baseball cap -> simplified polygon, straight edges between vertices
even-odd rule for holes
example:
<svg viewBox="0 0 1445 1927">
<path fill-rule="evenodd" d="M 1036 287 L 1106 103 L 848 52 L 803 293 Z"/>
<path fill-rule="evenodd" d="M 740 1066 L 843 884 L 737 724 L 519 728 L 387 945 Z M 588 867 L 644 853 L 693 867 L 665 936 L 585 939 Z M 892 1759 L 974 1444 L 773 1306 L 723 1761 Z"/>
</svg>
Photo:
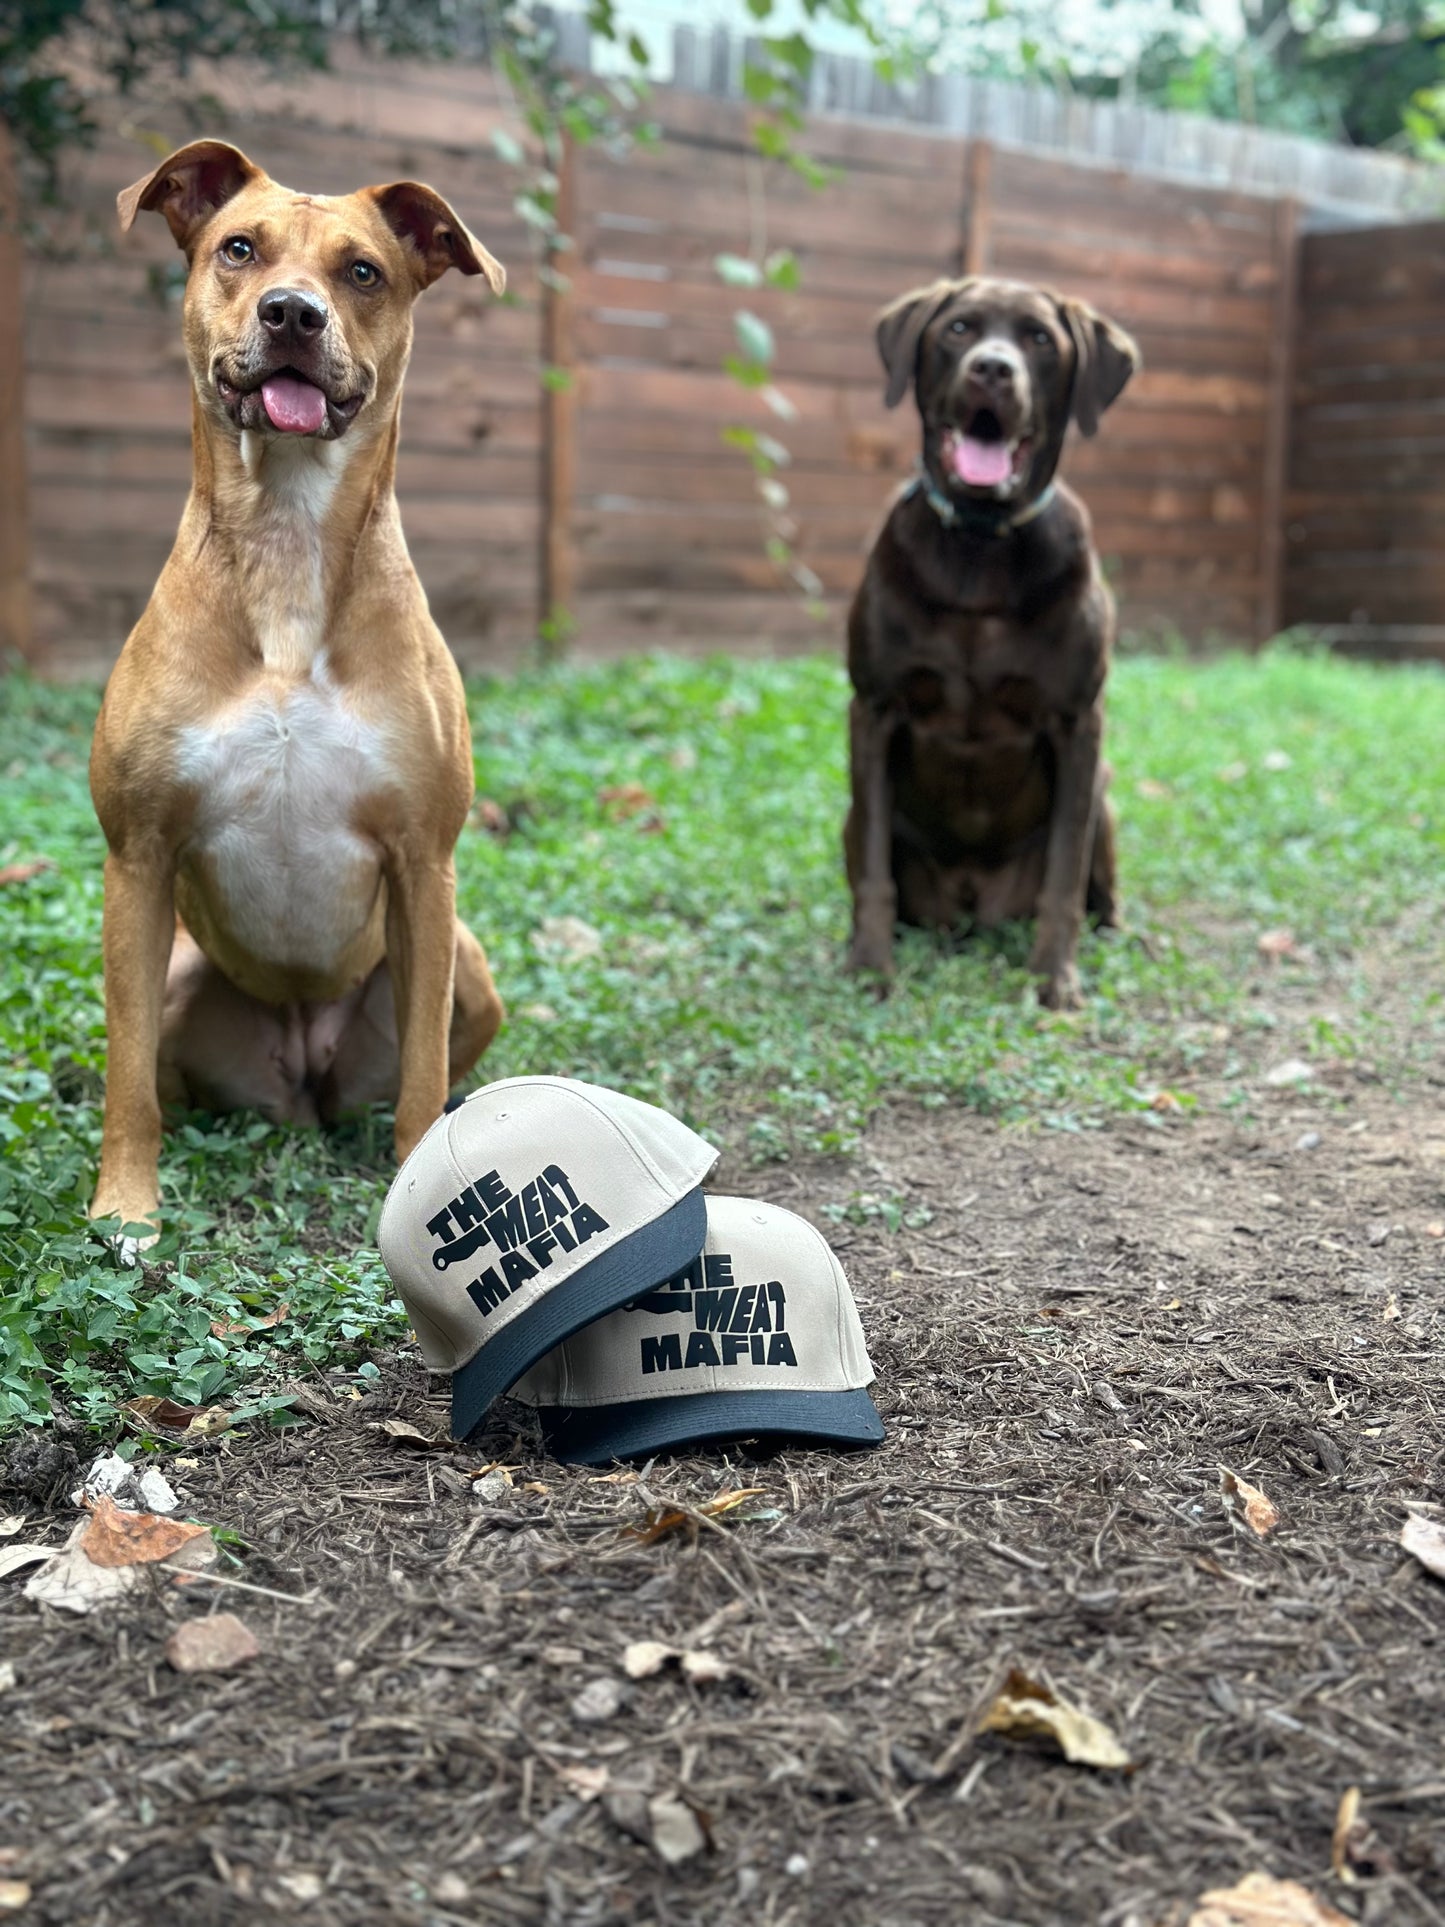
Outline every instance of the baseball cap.
<svg viewBox="0 0 1445 1927">
<path fill-rule="evenodd" d="M 750 1199 L 710 1195 L 703 1251 L 652 1288 L 558 1344 L 512 1387 L 512 1396 L 536 1407 L 549 1451 L 563 1461 L 595 1465 L 707 1440 L 787 1434 L 843 1445 L 878 1444 L 885 1432 L 866 1388 L 874 1376 L 850 1287 L 836 1255 L 813 1225 L 780 1207 Z"/>
<path fill-rule="evenodd" d="M 706 1232 L 706 1205 L 699 1185 L 719 1154 L 706 1140 L 657 1107 L 612 1090 L 560 1076 L 506 1079 L 483 1087 L 433 1125 L 402 1166 L 387 1195 L 377 1234 L 382 1258 L 411 1318 L 424 1359 L 432 1370 L 452 1374 L 452 1433 L 468 1437 L 496 1397 L 552 1346 L 696 1259 Z"/>
</svg>

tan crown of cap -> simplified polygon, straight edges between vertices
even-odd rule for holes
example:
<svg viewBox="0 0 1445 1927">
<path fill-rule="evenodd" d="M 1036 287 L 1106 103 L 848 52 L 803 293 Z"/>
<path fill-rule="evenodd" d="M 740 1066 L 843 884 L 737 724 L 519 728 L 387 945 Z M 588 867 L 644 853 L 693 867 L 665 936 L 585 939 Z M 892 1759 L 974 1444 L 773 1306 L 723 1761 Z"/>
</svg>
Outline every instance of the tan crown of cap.
<svg viewBox="0 0 1445 1927">
<path fill-rule="evenodd" d="M 511 1390 L 511 1396 L 536 1406 L 580 1408 L 719 1392 L 834 1392 L 865 1389 L 875 1378 L 856 1307 L 844 1270 L 828 1243 L 810 1223 L 781 1207 L 749 1199 L 713 1195 L 707 1198 L 708 1230 L 703 1253 L 688 1272 L 579 1331 L 540 1359 Z"/>
<path fill-rule="evenodd" d="M 661 1109 L 607 1088 L 563 1077 L 522 1077 L 485 1085 L 431 1128 L 398 1172 L 383 1208 L 378 1231 L 380 1254 L 409 1314 L 425 1361 L 432 1370 L 452 1373 L 471 1360 L 488 1340 L 589 1263 L 662 1215 L 700 1185 L 719 1155 L 706 1140 Z M 484 1308 L 467 1287 L 489 1278 L 507 1289 L 478 1288 L 495 1300 Z M 514 1286 L 512 1276 L 530 1270 L 535 1274 Z"/>
</svg>

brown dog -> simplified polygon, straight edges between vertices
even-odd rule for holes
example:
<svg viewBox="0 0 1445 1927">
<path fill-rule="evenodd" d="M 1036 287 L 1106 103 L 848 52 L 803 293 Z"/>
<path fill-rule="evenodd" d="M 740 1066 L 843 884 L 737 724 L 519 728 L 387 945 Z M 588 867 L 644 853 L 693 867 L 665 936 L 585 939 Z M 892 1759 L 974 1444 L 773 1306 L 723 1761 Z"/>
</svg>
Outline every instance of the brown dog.
<svg viewBox="0 0 1445 1927">
<path fill-rule="evenodd" d="M 395 1099 L 396 1154 L 406 1156 L 496 1033 L 503 1014 L 480 944 L 456 919 L 453 851 L 474 791 L 464 691 L 408 557 L 393 491 L 402 380 L 411 348 L 413 299 L 450 266 L 504 288 L 504 272 L 432 189 L 404 181 L 331 199 L 283 189 L 231 145 L 202 140 L 179 150 L 117 200 L 123 230 L 141 209 L 161 212 L 190 262 L 183 321 L 192 385 L 194 481 L 173 552 L 109 682 L 91 753 L 92 797 L 107 840 L 103 939 L 109 1060 L 101 1167 L 91 1215 L 134 1223 L 155 1218 L 162 1100 L 259 1109 L 276 1120 L 323 1121 L 368 1101 Z"/>
<path fill-rule="evenodd" d="M 877 335 L 891 408 L 913 388 L 924 430 L 919 475 L 896 498 L 870 558 L 849 619 L 852 802 L 844 835 L 854 910 L 851 968 L 890 972 L 895 921 L 937 928 L 1037 917 L 1031 961 L 1043 1002 L 1056 1008 L 1080 1002 L 1074 952 L 1086 907 L 1103 924 L 1116 921 L 1114 839 L 1100 758 L 1104 685 L 1114 630 L 1114 603 L 1099 571 L 1084 506 L 1053 478 L 1070 418 L 1089 436 L 1140 362 L 1129 336 L 1080 303 L 1004 280 L 943 281 L 903 296 L 881 314 Z"/>
</svg>

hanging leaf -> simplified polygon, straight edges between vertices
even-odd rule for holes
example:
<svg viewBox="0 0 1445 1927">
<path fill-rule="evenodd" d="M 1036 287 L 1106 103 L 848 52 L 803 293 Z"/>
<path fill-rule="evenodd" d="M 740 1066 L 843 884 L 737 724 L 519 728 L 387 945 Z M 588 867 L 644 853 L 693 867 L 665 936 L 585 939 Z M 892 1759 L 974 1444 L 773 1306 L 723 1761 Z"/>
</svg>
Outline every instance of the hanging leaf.
<svg viewBox="0 0 1445 1927">
<path fill-rule="evenodd" d="M 796 290 L 801 285 L 801 273 L 796 257 L 791 250 L 779 250 L 769 255 L 764 264 L 764 277 L 769 286 L 786 291 Z"/>
<path fill-rule="evenodd" d="M 759 317 L 746 310 L 740 310 L 734 316 L 735 331 L 742 351 L 750 361 L 766 365 L 771 364 L 775 353 L 775 340 L 771 328 Z"/>
<path fill-rule="evenodd" d="M 723 252 L 714 258 L 713 267 L 719 278 L 730 286 L 757 286 L 763 284 L 764 272 L 757 264 L 747 258 Z"/>
</svg>

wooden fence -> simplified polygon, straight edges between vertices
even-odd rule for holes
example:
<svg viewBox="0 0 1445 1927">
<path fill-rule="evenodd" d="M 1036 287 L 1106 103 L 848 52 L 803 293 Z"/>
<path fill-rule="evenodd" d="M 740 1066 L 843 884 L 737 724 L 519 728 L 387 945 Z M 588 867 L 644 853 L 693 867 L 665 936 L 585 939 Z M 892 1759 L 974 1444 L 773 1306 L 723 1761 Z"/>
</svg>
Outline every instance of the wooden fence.
<svg viewBox="0 0 1445 1927">
<path fill-rule="evenodd" d="M 918 446 L 911 410 L 883 410 L 872 317 L 899 290 L 967 267 L 1036 280 L 1089 299 L 1138 335 L 1147 364 L 1091 443 L 1073 443 L 1063 463 L 1093 510 L 1099 545 L 1131 629 L 1252 641 L 1289 616 L 1345 622 L 1360 604 L 1339 540 L 1353 482 L 1349 341 L 1396 325 L 1355 319 L 1344 299 L 1381 247 L 1406 278 L 1405 321 L 1382 360 L 1435 353 L 1428 366 L 1403 372 L 1392 406 L 1429 387 L 1445 411 L 1445 360 L 1427 308 L 1443 277 L 1417 265 L 1411 229 L 1306 237 L 1301 304 L 1294 201 L 1029 153 L 952 133 L 821 115 L 809 127 L 809 150 L 843 174 L 819 191 L 751 150 L 744 107 L 672 87 L 653 96 L 662 144 L 620 160 L 594 147 L 573 153 L 562 185 L 566 223 L 575 240 L 564 293 L 539 287 L 532 235 L 513 209 L 517 181 L 492 151 L 491 132 L 515 119 L 485 70 L 382 65 L 344 56 L 337 71 L 291 87 L 207 77 L 218 104 L 209 121 L 285 181 L 327 192 L 405 174 L 434 180 L 510 270 L 507 304 L 450 275 L 422 299 L 405 407 L 399 492 L 410 544 L 444 632 L 466 666 L 515 660 L 549 607 L 566 607 L 584 651 L 663 645 L 757 648 L 833 645 L 881 508 Z M 162 223 L 144 220 L 122 244 L 114 240 L 113 199 L 165 139 L 190 137 L 195 123 L 162 106 L 146 116 L 144 137 L 117 124 L 78 171 L 64 257 L 31 260 L 25 286 L 32 568 L 37 659 L 56 674 L 103 672 L 139 611 L 172 540 L 189 473 L 187 380 L 179 335 L 179 262 Z M 787 534 L 822 586 L 818 612 L 763 552 L 768 523 L 749 466 L 722 438 L 733 422 L 769 430 L 789 449 Z M 777 340 L 776 381 L 796 416 L 783 422 L 721 372 L 739 305 L 767 320 Z M 796 293 L 722 287 L 715 256 L 794 251 L 802 278 Z M 1423 557 L 1371 619 L 1414 620 L 1437 585 Z"/>
<path fill-rule="evenodd" d="M 1308 235 L 1301 248 L 1299 325 L 1295 355 L 1289 492 L 1285 506 L 1287 620 L 1324 626 L 1341 642 L 1376 653 L 1445 655 L 1445 248 L 1445 223 Z"/>
</svg>

